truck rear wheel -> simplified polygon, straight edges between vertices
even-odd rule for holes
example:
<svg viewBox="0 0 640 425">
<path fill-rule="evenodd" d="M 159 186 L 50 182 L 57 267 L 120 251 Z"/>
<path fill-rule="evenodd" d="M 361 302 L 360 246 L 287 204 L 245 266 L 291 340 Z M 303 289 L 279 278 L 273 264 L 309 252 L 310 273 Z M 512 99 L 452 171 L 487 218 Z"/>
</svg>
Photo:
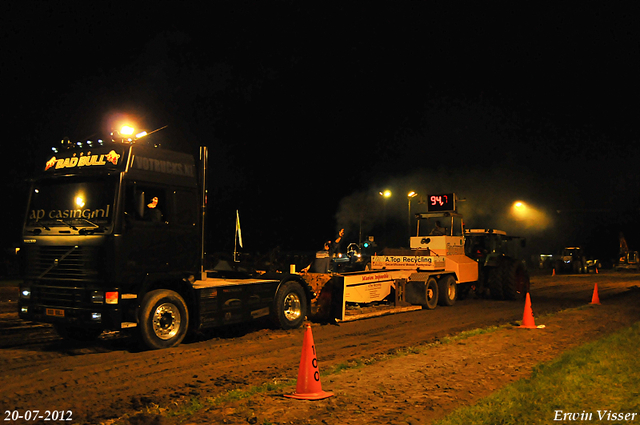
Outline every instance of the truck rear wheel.
<svg viewBox="0 0 640 425">
<path fill-rule="evenodd" d="M 293 329 L 301 326 L 307 315 L 307 303 L 305 291 L 300 284 L 294 281 L 289 281 L 282 284 L 278 290 L 274 299 L 274 306 L 272 312 L 272 321 L 283 329 Z"/>
<path fill-rule="evenodd" d="M 143 343 L 150 349 L 158 349 L 172 347 L 180 344 L 186 335 L 189 323 L 188 310 L 184 299 L 177 293 L 170 290 L 161 289 L 148 292 L 143 298 L 139 313 L 139 324 L 138 329 Z"/>
<path fill-rule="evenodd" d="M 445 306 L 450 306 L 454 305 L 457 298 L 457 285 L 455 279 L 452 275 L 448 275 L 441 277 L 438 281 L 438 289 L 439 295 L 438 304 Z"/>
</svg>

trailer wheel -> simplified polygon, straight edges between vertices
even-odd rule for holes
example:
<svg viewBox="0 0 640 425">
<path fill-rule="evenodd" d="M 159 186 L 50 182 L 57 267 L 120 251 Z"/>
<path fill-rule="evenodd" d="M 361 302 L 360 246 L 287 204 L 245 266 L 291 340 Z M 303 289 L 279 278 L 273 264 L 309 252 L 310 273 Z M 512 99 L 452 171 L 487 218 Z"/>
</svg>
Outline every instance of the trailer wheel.
<svg viewBox="0 0 640 425">
<path fill-rule="evenodd" d="M 282 284 L 277 293 L 274 300 L 273 316 L 272 318 L 275 324 L 279 326 L 283 329 L 293 329 L 301 326 L 307 315 L 307 304 L 305 291 L 300 284 L 294 281 L 289 281 Z"/>
<path fill-rule="evenodd" d="M 151 349 L 158 349 L 172 347 L 180 344 L 184 338 L 187 332 L 189 322 L 188 311 L 185 301 L 178 293 L 170 290 L 162 289 L 151 291 L 144 296 L 139 312 L 139 325 L 138 327 L 141 339 L 146 346 Z"/>
<path fill-rule="evenodd" d="M 427 302 L 422 306 L 430 310 L 434 309 L 437 307 L 439 296 L 439 288 L 437 280 L 433 277 L 430 277 L 425 284 L 425 289 L 426 293 L 425 297 Z"/>
<path fill-rule="evenodd" d="M 446 306 L 452 306 L 455 304 L 457 297 L 457 285 L 455 279 L 452 275 L 445 275 L 438 280 L 439 297 L 438 301 L 439 305 Z"/>
<path fill-rule="evenodd" d="M 66 340 L 70 340 L 74 341 L 85 342 L 96 340 L 102 333 L 102 329 L 88 329 L 61 324 L 55 323 L 53 326 L 57 334 L 62 338 Z"/>
</svg>

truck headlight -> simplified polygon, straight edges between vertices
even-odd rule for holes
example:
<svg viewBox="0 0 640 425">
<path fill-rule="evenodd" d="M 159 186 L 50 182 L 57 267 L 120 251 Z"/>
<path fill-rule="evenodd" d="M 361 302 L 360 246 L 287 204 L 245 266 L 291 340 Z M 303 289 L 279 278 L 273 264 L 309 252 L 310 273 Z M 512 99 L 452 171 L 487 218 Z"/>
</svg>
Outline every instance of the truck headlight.
<svg viewBox="0 0 640 425">
<path fill-rule="evenodd" d="M 30 287 L 26 286 L 22 286 L 20 290 L 20 297 L 23 299 L 30 299 L 31 293 Z"/>
</svg>

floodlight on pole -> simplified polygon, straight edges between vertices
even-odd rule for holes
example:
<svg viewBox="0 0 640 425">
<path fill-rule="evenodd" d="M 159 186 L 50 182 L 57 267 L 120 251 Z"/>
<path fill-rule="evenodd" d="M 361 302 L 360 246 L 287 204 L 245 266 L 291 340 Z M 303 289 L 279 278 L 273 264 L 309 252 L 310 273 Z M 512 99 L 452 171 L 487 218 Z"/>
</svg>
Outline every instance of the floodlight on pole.
<svg viewBox="0 0 640 425">
<path fill-rule="evenodd" d="M 418 195 L 415 191 L 411 191 L 407 194 L 408 202 L 408 232 L 409 238 L 411 235 L 411 199 L 417 196 Z"/>
</svg>

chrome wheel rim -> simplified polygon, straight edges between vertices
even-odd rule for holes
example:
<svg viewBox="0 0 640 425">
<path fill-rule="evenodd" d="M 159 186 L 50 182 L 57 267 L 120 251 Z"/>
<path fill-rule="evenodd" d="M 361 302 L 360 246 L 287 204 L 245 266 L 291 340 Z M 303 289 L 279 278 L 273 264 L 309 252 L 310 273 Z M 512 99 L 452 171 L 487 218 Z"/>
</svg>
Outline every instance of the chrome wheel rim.
<svg viewBox="0 0 640 425">
<path fill-rule="evenodd" d="M 180 328 L 181 320 L 181 315 L 179 309 L 174 304 L 168 303 L 164 303 L 157 307 L 153 315 L 153 330 L 155 335 L 162 340 L 167 340 L 176 336 Z"/>
<path fill-rule="evenodd" d="M 302 312 L 300 299 L 297 295 L 293 293 L 289 293 L 284 299 L 283 308 L 283 313 L 285 317 L 288 321 L 295 321 L 301 316 Z"/>
</svg>

